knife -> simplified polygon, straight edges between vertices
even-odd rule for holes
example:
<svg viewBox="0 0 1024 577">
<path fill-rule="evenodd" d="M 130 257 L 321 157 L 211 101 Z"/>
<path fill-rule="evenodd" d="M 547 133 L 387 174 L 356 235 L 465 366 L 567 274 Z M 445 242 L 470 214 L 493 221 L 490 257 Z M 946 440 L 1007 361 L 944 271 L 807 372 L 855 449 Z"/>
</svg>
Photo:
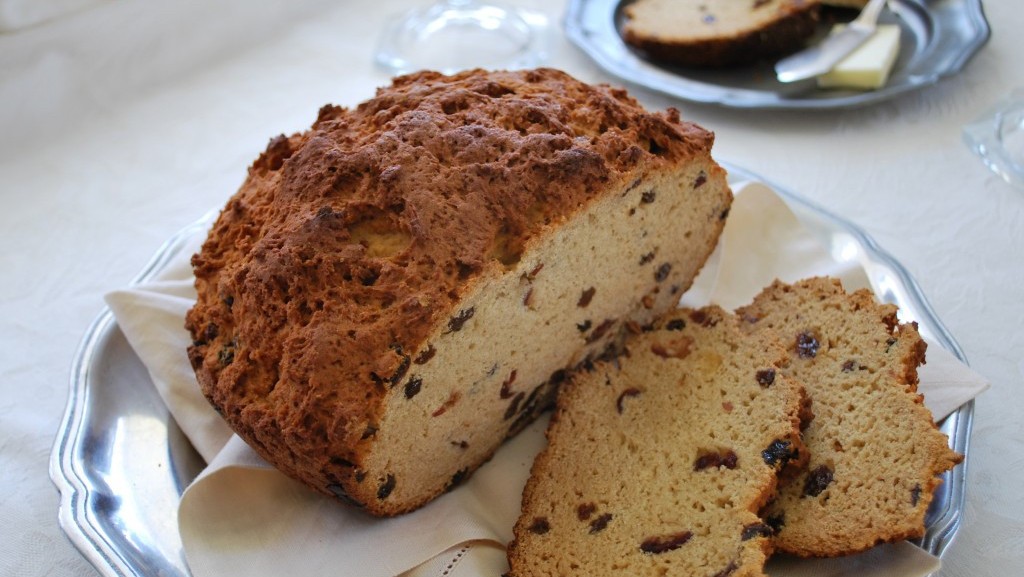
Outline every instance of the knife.
<svg viewBox="0 0 1024 577">
<path fill-rule="evenodd" d="M 840 31 L 830 35 L 821 42 L 802 51 L 778 61 L 775 66 L 776 75 L 780 82 L 789 83 L 811 78 L 828 72 L 840 61 L 856 49 L 875 33 L 879 16 L 887 0 L 870 0 L 858 17 Z"/>
</svg>

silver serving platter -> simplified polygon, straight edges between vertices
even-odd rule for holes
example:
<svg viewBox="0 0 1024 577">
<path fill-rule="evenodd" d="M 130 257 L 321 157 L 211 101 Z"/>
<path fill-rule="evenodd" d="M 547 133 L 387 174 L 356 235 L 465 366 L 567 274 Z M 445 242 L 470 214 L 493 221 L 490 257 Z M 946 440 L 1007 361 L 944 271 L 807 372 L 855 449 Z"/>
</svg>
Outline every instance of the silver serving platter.
<svg viewBox="0 0 1024 577">
<path fill-rule="evenodd" d="M 901 28 L 901 44 L 898 58 L 887 84 L 878 90 L 862 91 L 817 88 L 815 79 L 785 85 L 776 80 L 772 62 L 764 62 L 746 67 L 721 70 L 705 70 L 664 66 L 648 61 L 624 43 L 619 32 L 623 19 L 622 8 L 634 0 L 570 0 L 564 22 L 566 36 L 604 70 L 624 81 L 685 100 L 742 108 L 779 109 L 832 109 L 867 105 L 934 84 L 941 79 L 958 73 L 990 37 L 990 28 L 982 10 L 981 0 L 889 0 L 887 9 L 882 12 L 881 23 L 897 23 Z M 822 37 L 827 31 L 824 24 L 817 33 Z"/>
<path fill-rule="evenodd" d="M 59 523 L 69 539 L 102 575 L 112 577 L 190 577 L 178 531 L 177 510 L 180 495 L 205 465 L 167 411 L 146 370 L 119 329 L 109 308 L 103 310 L 88 329 L 73 360 L 68 404 L 51 454 L 50 475 L 60 492 Z M 934 313 L 918 286 L 905 269 L 854 224 L 827 212 L 799 196 L 769 183 L 789 204 L 808 228 L 820 237 L 832 254 L 854 254 L 865 266 L 869 277 L 883 290 L 877 298 L 899 305 L 903 320 L 917 320 L 922 334 L 967 363 L 962 350 Z M 968 460 L 944 475 L 927 517 L 927 533 L 915 544 L 932 554 L 940 556 L 955 536 L 961 522 Z M 132 283 L 141 283 L 152 278 L 186 247 L 188 240 L 208 229 L 216 213 L 210 214 L 171 237 Z M 939 425 L 954 449 L 968 456 L 974 401 L 960 407 Z M 725 164 L 733 181 L 763 180 L 742 169 Z"/>
</svg>

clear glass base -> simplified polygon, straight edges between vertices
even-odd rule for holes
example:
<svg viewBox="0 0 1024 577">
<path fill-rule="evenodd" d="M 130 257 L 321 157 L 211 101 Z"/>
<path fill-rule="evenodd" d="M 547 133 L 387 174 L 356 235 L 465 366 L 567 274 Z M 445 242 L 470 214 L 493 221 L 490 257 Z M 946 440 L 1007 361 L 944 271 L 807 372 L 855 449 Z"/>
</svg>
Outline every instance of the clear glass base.
<svg viewBox="0 0 1024 577">
<path fill-rule="evenodd" d="M 974 153 L 978 155 L 988 168 L 1012 185 L 1024 189 L 1024 90 L 1015 90 L 1010 96 L 976 121 L 964 128 L 964 140 Z"/>
<path fill-rule="evenodd" d="M 375 57 L 377 64 L 389 72 L 396 74 L 422 70 L 435 70 L 448 73 L 471 68 L 514 69 L 534 67 L 543 64 L 547 57 L 547 20 L 544 15 L 491 3 L 479 3 L 474 0 L 447 0 L 424 8 L 410 11 L 389 22 L 381 37 Z"/>
</svg>

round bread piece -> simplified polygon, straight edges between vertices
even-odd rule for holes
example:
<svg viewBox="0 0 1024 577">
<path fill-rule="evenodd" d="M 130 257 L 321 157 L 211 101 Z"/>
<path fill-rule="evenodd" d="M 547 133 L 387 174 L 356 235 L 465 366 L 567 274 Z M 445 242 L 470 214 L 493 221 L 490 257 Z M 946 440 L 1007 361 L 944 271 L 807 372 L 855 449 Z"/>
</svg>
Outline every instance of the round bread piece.
<svg viewBox="0 0 1024 577">
<path fill-rule="evenodd" d="M 626 323 L 643 323 L 676 304 L 715 246 L 731 202 L 725 172 L 709 157 L 714 135 L 680 119 L 677 110 L 649 114 L 622 89 L 587 85 L 553 69 L 510 72 L 469 71 L 452 76 L 428 72 L 401 77 L 355 109 L 325 106 L 309 132 L 273 139 L 222 212 L 194 263 L 198 301 L 186 318 L 194 343 L 188 352 L 203 392 L 232 428 L 272 465 L 321 492 L 355 504 L 376 515 L 393 515 L 417 508 L 463 480 L 550 403 L 563 371 L 613 349 Z"/>
<path fill-rule="evenodd" d="M 674 310 L 626 342 L 627 352 L 614 361 L 597 363 L 591 370 L 575 373 L 559 392 L 557 408 L 547 432 L 549 444 L 534 462 L 508 553 L 512 577 L 593 576 L 761 576 L 770 545 L 771 528 L 758 517 L 758 510 L 774 495 L 778 475 L 788 462 L 797 465 L 806 458 L 799 432 L 803 387 L 780 372 L 788 356 L 771 334 L 746 335 L 740 330 L 736 317 L 716 307 Z"/>
<path fill-rule="evenodd" d="M 818 20 L 819 0 L 638 0 L 625 6 L 622 35 L 625 42 L 642 51 L 651 59 L 670 64 L 693 67 L 720 67 L 746 64 L 798 50 L 815 31 Z"/>
<path fill-rule="evenodd" d="M 941 474 L 963 459 L 948 447 L 948 438 L 937 429 L 917 390 L 917 367 L 924 362 L 926 344 L 913 324 L 898 324 L 896 306 L 877 303 L 868 289 L 846 294 L 838 280 L 815 277 L 790 285 L 776 281 L 755 298 L 752 304 L 737 311 L 750 331 L 777 331 L 794 359 L 786 372 L 804 384 L 813 406 L 814 418 L 803 433 L 811 457 L 806 471 L 781 487 L 778 499 L 763 512 L 768 523 L 780 529 L 774 541 L 779 550 L 802 556 L 836 556 L 862 551 L 876 544 L 922 536 L 925 516 Z"/>
</svg>

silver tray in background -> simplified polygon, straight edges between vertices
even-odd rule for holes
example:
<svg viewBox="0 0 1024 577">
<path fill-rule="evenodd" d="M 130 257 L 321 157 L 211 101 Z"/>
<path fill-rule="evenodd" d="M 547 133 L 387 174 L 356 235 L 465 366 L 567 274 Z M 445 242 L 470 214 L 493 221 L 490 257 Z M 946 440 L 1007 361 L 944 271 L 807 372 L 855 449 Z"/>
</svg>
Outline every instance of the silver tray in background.
<svg viewBox="0 0 1024 577">
<path fill-rule="evenodd" d="M 186 577 L 190 576 L 177 526 L 177 506 L 183 491 L 205 465 L 171 417 L 151 381 L 147 371 L 126 340 L 109 309 L 104 309 L 87 330 L 72 364 L 68 405 L 51 454 L 50 475 L 60 492 L 59 523 L 70 540 L 104 577 Z M 803 223 L 823 241 L 831 254 L 851 255 L 864 264 L 868 277 L 883 291 L 875 294 L 882 301 L 898 304 L 902 320 L 917 320 L 921 333 L 966 363 L 962 350 L 933 312 L 921 291 L 906 269 L 854 224 L 830 214 L 799 196 L 769 183 L 787 202 Z M 962 516 L 973 412 L 973 400 L 939 423 L 952 448 L 965 455 L 965 463 L 944 474 L 926 519 L 926 535 L 914 543 L 929 553 L 940 556 L 956 535 Z M 169 239 L 132 283 L 149 281 L 183 250 L 190 238 L 206 232 L 214 216 L 213 212 Z M 764 180 L 742 169 L 726 164 L 733 181 Z"/>
<path fill-rule="evenodd" d="M 981 0 L 889 0 L 888 8 L 882 12 L 881 22 L 898 24 L 902 29 L 899 55 L 887 84 L 880 89 L 869 91 L 818 89 L 814 79 L 788 84 L 776 81 L 772 61 L 739 68 L 707 70 L 664 66 L 648 61 L 624 43 L 619 32 L 623 19 L 622 8 L 634 0 L 570 0 L 564 23 L 566 36 L 604 70 L 624 81 L 685 100 L 742 108 L 785 109 L 832 109 L 867 105 L 934 84 L 941 79 L 958 73 L 990 37 L 990 28 L 982 10 Z M 827 32 L 823 25 L 818 33 L 821 37 Z"/>
</svg>

